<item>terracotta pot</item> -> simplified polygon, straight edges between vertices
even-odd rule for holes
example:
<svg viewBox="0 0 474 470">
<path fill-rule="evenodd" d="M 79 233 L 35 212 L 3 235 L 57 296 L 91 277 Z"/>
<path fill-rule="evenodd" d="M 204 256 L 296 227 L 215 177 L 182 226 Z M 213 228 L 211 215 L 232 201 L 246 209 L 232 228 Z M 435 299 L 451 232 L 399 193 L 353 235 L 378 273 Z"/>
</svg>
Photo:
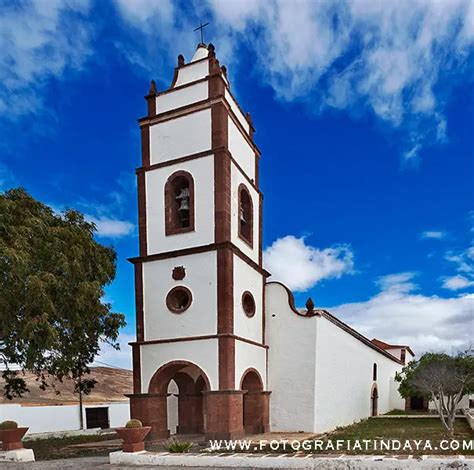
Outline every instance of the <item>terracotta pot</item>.
<svg viewBox="0 0 474 470">
<path fill-rule="evenodd" d="M 18 427 L 20 428 L 12 429 L 0 430 L 0 439 L 3 443 L 2 449 L 5 451 L 19 449 L 23 448 L 23 444 L 21 440 L 28 430 L 28 427 Z"/>
<path fill-rule="evenodd" d="M 151 426 L 145 426 L 147 427 L 135 428 L 128 428 L 124 427 L 116 428 L 116 432 L 123 441 L 122 448 L 124 452 L 137 452 L 145 450 L 145 445 L 144 440 L 145 438 L 151 430 Z"/>
</svg>

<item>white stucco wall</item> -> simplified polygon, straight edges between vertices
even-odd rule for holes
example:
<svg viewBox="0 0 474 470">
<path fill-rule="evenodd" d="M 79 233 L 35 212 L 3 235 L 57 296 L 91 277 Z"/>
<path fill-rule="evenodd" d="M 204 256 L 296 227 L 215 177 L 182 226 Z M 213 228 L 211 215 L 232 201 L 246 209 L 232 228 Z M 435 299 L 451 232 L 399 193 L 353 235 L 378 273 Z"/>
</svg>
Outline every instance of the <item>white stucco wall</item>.
<svg viewBox="0 0 474 470">
<path fill-rule="evenodd" d="M 179 164 L 172 165 L 146 172 L 147 231 L 148 245 L 148 250 L 150 254 L 209 244 L 214 242 L 214 176 L 214 155 L 204 157 Z M 167 179 L 177 170 L 184 170 L 191 174 L 194 180 L 195 208 L 195 231 L 176 235 L 165 236 L 165 199 L 164 192 Z"/>
<path fill-rule="evenodd" d="M 271 425 L 273 431 L 295 431 L 322 432 L 366 418 L 371 414 L 371 394 L 373 383 L 373 364 L 377 363 L 378 413 L 382 414 L 396 408 L 404 408 L 404 401 L 397 392 L 397 385 L 394 381 L 395 371 L 402 369 L 401 365 L 378 352 L 322 316 L 305 318 L 292 311 L 288 303 L 288 293 L 282 285 L 270 282 L 266 286 L 266 340 L 270 347 L 268 368 L 269 388 L 272 392 L 271 403 Z"/>
<path fill-rule="evenodd" d="M 240 171 L 232 162 L 231 165 L 231 189 L 232 193 L 231 202 L 231 241 L 242 251 L 254 261 L 258 263 L 259 233 L 259 196 L 257 192 L 247 181 Z M 253 205 L 253 246 L 252 248 L 238 236 L 239 209 L 238 200 L 238 188 L 241 183 L 244 183 L 248 190 L 252 199 Z"/>
<path fill-rule="evenodd" d="M 263 341 L 262 336 L 263 290 L 263 276 L 236 255 L 233 256 L 234 288 L 234 333 L 239 336 L 261 343 Z M 248 290 L 253 295 L 256 306 L 256 311 L 254 316 L 250 318 L 244 313 L 242 302 L 242 293 Z"/>
<path fill-rule="evenodd" d="M 190 62 L 194 62 L 208 57 L 209 56 L 209 52 L 207 48 L 204 46 L 199 45 L 196 50 L 191 59 Z"/>
<path fill-rule="evenodd" d="M 171 361 L 177 361 L 181 360 L 190 362 L 198 366 L 204 371 L 210 382 L 211 390 L 216 390 L 218 387 L 218 342 L 217 338 L 203 340 L 185 341 L 157 344 L 149 344 L 140 346 L 141 356 L 142 392 L 147 394 L 150 380 L 157 369 Z"/>
<path fill-rule="evenodd" d="M 29 427 L 28 434 L 50 432 L 55 432 L 76 430 L 80 429 L 79 404 L 52 406 L 40 406 L 13 404 L 2 404 L 0 407 L 0 421 L 9 420 L 16 421 L 21 427 Z M 97 403 L 91 404 L 85 403 L 83 411 L 84 426 L 86 426 L 86 409 L 97 407 L 108 407 L 109 423 L 111 428 L 115 427 L 122 426 L 130 419 L 129 406 L 128 400 L 125 401 L 118 403 Z"/>
<path fill-rule="evenodd" d="M 405 408 L 405 399 L 401 397 L 400 393 L 398 391 L 399 383 L 395 381 L 394 377 L 390 379 L 390 409 L 393 410 L 395 409 L 400 410 L 404 410 Z"/>
<path fill-rule="evenodd" d="M 206 77 L 209 73 L 209 61 L 205 60 L 204 61 L 191 64 L 179 69 L 178 76 L 177 80 L 174 86 L 176 87 L 198 80 Z"/>
<path fill-rule="evenodd" d="M 262 347 L 256 346 L 242 341 L 236 340 L 235 345 L 235 355 L 236 359 L 235 366 L 235 387 L 238 389 L 245 371 L 250 368 L 256 369 L 259 373 L 262 379 L 265 391 L 267 390 L 266 386 L 267 382 L 266 371 L 266 349 Z"/>
<path fill-rule="evenodd" d="M 373 384 L 373 364 L 377 363 L 378 413 L 382 414 L 391 410 L 394 399 L 391 383 L 396 371 L 400 370 L 402 366 L 374 350 L 323 317 L 317 317 L 318 322 L 316 340 L 317 349 L 316 356 L 315 418 L 314 431 L 321 432 L 333 429 L 337 426 L 346 425 L 367 417 L 371 415 L 371 392 Z"/>
<path fill-rule="evenodd" d="M 144 289 L 144 324 L 145 340 L 167 339 L 172 338 L 215 334 L 217 330 L 217 254 L 213 251 L 149 262 L 143 264 Z M 166 306 L 166 297 L 169 290 L 179 285 L 185 286 L 191 291 L 193 299 L 189 308 L 181 314 L 172 313 Z M 184 279 L 180 281 L 172 280 L 172 269 L 177 266 L 185 266 L 186 274 Z"/>
<path fill-rule="evenodd" d="M 207 99 L 209 87 L 207 80 L 178 90 L 168 92 L 156 97 L 156 109 L 158 114 Z"/>
<path fill-rule="evenodd" d="M 315 358 L 316 332 L 316 323 L 314 318 L 306 318 L 298 317 L 290 308 L 288 302 L 288 294 L 284 287 L 276 283 L 267 283 L 266 288 L 266 340 L 270 347 L 268 353 L 268 389 L 272 392 L 270 402 L 270 422 L 272 431 L 313 431 L 314 423 Z"/>
<path fill-rule="evenodd" d="M 155 124 L 150 127 L 150 160 L 151 164 L 158 163 L 201 152 L 211 149 L 211 109 L 205 109 L 200 111 L 194 112 L 180 117 Z"/>
<path fill-rule="evenodd" d="M 227 102 L 228 102 L 231 109 L 242 126 L 247 133 L 249 133 L 250 127 L 248 123 L 232 95 L 226 88 L 225 90 L 225 94 L 224 95 Z"/>
<path fill-rule="evenodd" d="M 233 157 L 250 179 L 255 179 L 255 153 L 235 124 L 229 115 L 228 120 L 228 147 Z"/>
</svg>

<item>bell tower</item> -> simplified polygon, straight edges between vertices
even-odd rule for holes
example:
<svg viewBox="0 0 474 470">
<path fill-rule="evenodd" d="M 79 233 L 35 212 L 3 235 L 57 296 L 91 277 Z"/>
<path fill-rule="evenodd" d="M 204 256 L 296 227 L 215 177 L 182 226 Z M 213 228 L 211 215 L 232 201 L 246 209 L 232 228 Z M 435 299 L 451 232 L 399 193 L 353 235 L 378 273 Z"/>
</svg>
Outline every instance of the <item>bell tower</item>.
<svg viewBox="0 0 474 470">
<path fill-rule="evenodd" d="M 267 389 L 267 346 L 265 341 L 264 290 L 267 273 L 262 266 L 262 195 L 259 189 L 259 151 L 253 140 L 254 129 L 249 114 L 244 114 L 231 92 L 226 70 L 216 58 L 214 46 L 200 43 L 189 64 L 180 54 L 171 85 L 167 90 L 158 92 L 153 81 L 147 97 L 148 114 L 139 120 L 142 144 L 142 164 L 136 171 L 138 183 L 139 237 L 140 255 L 131 259 L 135 269 L 135 282 L 137 339 L 132 343 L 134 391 L 130 396 L 131 416 L 152 427 L 151 439 L 169 436 L 169 426 L 167 397 L 169 384 L 173 379 L 178 388 L 178 433 L 204 432 L 211 437 L 235 438 L 244 434 L 269 430 L 269 393 Z"/>
</svg>

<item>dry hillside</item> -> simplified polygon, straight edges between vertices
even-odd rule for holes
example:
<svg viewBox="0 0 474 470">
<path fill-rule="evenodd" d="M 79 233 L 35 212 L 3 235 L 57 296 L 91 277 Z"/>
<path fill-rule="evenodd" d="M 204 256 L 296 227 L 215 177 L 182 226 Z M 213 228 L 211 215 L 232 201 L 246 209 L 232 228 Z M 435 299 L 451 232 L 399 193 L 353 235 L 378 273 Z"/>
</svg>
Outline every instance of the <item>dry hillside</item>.
<svg viewBox="0 0 474 470">
<path fill-rule="evenodd" d="M 123 401 L 128 399 L 123 395 L 132 393 L 133 382 L 132 377 L 132 371 L 123 369 L 119 369 L 104 367 L 93 367 L 91 370 L 90 378 L 96 379 L 97 383 L 90 395 L 84 397 L 84 402 L 100 402 Z M 73 384 L 69 379 L 62 382 L 56 382 L 55 389 L 48 387 L 45 391 L 41 390 L 34 374 L 30 372 L 26 372 L 24 377 L 26 381 L 29 392 L 21 398 L 17 398 L 13 400 L 8 400 L 4 395 L 4 381 L 0 376 L 0 403 L 44 404 L 53 405 L 73 402 L 77 403 L 78 397 L 73 391 Z"/>
</svg>

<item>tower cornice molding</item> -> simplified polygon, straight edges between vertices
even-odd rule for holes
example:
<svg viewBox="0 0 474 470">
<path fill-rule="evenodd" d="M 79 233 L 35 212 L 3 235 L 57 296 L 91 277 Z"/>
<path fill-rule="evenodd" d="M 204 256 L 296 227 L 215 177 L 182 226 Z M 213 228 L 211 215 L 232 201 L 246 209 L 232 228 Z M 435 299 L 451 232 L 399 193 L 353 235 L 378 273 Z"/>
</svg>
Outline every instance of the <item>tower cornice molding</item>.
<svg viewBox="0 0 474 470">
<path fill-rule="evenodd" d="M 128 261 L 133 264 L 150 262 L 160 260 L 208 252 L 212 251 L 216 251 L 220 249 L 229 249 L 237 256 L 250 265 L 261 274 L 268 278 L 271 274 L 261 266 L 244 253 L 234 244 L 230 241 L 209 244 L 169 251 L 151 254 L 144 256 L 134 257 L 128 258 Z"/>
<path fill-rule="evenodd" d="M 263 194 L 258 187 L 256 181 L 253 181 L 245 172 L 233 156 L 231 152 L 224 146 L 214 148 L 209 150 L 177 158 L 146 166 L 137 167 L 135 171 L 137 175 L 169 166 L 178 165 L 189 161 L 210 156 L 220 152 L 223 152 L 227 154 L 232 162 L 244 177 L 249 185 L 263 198 Z"/>
<path fill-rule="evenodd" d="M 230 104 L 223 93 L 218 95 L 177 108 L 150 116 L 145 116 L 136 120 L 141 127 L 150 126 L 178 118 L 210 108 L 217 103 L 224 103 L 227 111 L 233 122 L 239 130 L 247 142 L 255 152 L 257 159 L 262 155 L 260 150 L 253 140 L 251 134 L 244 128 L 232 109 Z M 201 79 L 161 93 L 164 94 L 200 83 L 208 81 L 212 78 L 218 78 L 223 79 L 217 74 L 213 74 Z M 244 117 L 245 117 L 240 107 L 228 88 L 228 85 L 224 82 L 225 86 Z M 250 130 L 253 132 L 253 125 Z"/>
<path fill-rule="evenodd" d="M 132 346 L 140 346 L 156 344 L 163 344 L 179 342 L 194 341 L 199 341 L 213 339 L 225 338 L 229 338 L 259 347 L 266 349 L 270 349 L 268 345 L 246 338 L 236 335 L 228 333 L 216 333 L 218 334 L 207 335 L 193 336 L 189 336 L 172 338 L 168 338 L 149 340 L 140 340 L 127 343 Z"/>
</svg>

